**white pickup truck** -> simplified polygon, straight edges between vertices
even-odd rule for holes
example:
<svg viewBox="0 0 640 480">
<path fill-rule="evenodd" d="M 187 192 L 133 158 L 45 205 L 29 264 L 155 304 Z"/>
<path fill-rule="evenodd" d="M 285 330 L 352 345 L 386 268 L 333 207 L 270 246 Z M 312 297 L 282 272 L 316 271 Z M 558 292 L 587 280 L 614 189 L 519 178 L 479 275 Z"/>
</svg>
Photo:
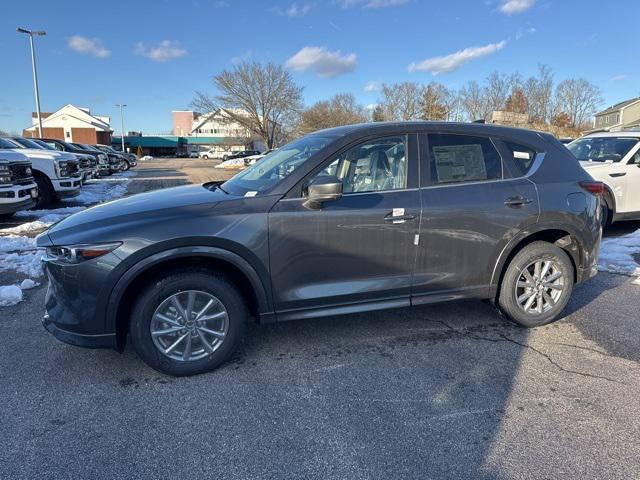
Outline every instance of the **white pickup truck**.
<svg viewBox="0 0 640 480">
<path fill-rule="evenodd" d="M 41 208 L 60 198 L 79 195 L 82 182 L 82 175 L 79 169 L 78 159 L 71 153 L 25 148 L 5 138 L 0 138 L 0 150 L 10 150 L 26 156 L 32 165 L 33 176 L 38 188 L 38 194 L 36 208 Z"/>
<path fill-rule="evenodd" d="M 35 184 L 31 168 L 31 164 L 27 157 L 19 153 L 6 150 L 0 150 L 0 218 L 4 218 L 9 217 L 18 211 L 31 208 L 35 205 L 38 194 L 37 185 Z"/>
<path fill-rule="evenodd" d="M 640 131 L 622 131 L 618 132 L 606 132 L 589 134 L 568 144 L 567 147 L 580 162 L 583 168 L 595 179 L 604 183 L 605 189 L 602 205 L 602 223 L 604 227 L 616 221 L 640 219 Z"/>
</svg>

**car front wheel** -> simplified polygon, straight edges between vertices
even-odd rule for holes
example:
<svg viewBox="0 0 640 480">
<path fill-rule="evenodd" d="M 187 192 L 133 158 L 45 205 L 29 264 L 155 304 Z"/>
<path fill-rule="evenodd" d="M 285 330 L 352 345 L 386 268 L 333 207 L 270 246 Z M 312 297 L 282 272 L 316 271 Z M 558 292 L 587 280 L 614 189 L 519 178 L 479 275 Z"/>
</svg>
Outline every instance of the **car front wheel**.
<svg viewBox="0 0 640 480">
<path fill-rule="evenodd" d="M 574 281 L 574 270 L 572 262 L 564 250 L 548 242 L 537 241 L 528 245 L 515 255 L 506 270 L 501 286 L 498 301 L 500 308 L 510 319 L 525 327 L 534 327 L 544 325 L 554 321 L 558 318 L 568 302 L 572 292 Z"/>
<path fill-rule="evenodd" d="M 229 359 L 241 342 L 246 328 L 247 310 L 237 288 L 222 276 L 195 268 L 170 273 L 151 282 L 143 292 L 133 309 L 130 326 L 131 341 L 136 351 L 146 364 L 163 373 L 178 376 L 192 375 L 211 371 Z"/>
</svg>

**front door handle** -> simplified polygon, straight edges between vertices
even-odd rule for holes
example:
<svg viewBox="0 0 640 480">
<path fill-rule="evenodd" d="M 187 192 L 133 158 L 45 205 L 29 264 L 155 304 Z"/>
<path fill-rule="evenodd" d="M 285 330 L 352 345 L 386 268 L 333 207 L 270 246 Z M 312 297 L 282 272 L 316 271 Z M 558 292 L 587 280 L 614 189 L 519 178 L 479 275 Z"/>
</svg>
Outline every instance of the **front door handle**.
<svg viewBox="0 0 640 480">
<path fill-rule="evenodd" d="M 504 203 L 506 206 L 513 207 L 520 207 L 526 205 L 527 205 L 533 202 L 533 200 L 520 196 L 514 196 L 516 197 L 511 197 L 506 199 Z"/>
</svg>

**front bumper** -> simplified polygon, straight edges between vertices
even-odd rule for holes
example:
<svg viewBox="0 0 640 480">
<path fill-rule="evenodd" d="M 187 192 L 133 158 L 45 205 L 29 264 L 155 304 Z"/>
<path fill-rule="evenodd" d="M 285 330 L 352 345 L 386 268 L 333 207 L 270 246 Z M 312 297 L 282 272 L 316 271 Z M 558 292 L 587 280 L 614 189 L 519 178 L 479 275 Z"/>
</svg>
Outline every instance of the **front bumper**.
<svg viewBox="0 0 640 480">
<path fill-rule="evenodd" d="M 89 335 L 72 332 L 63 329 L 59 327 L 54 323 L 49 315 L 45 314 L 42 321 L 44 327 L 49 332 L 57 339 L 65 343 L 86 348 L 116 348 L 116 334 L 105 334 Z"/>
<path fill-rule="evenodd" d="M 82 185 L 83 179 L 82 177 L 71 177 L 62 179 L 52 180 L 53 187 L 57 195 L 62 198 L 66 198 L 75 196 L 80 193 L 80 189 Z"/>
<path fill-rule="evenodd" d="M 57 338 L 66 343 L 83 347 L 98 348 L 116 348 L 116 331 L 107 331 L 103 315 L 106 310 L 109 296 L 113 285 L 126 266 L 115 254 L 109 253 L 98 258 L 74 264 L 67 263 L 45 255 L 42 260 L 43 269 L 48 281 L 45 303 L 46 314 L 43 320 L 44 327 Z M 48 244 L 48 236 L 43 241 L 37 240 L 40 247 Z"/>
<path fill-rule="evenodd" d="M 35 205 L 35 200 L 38 195 L 37 185 L 34 182 L 26 185 L 15 185 L 0 187 L 0 214 L 6 214 L 28 209 Z"/>
</svg>

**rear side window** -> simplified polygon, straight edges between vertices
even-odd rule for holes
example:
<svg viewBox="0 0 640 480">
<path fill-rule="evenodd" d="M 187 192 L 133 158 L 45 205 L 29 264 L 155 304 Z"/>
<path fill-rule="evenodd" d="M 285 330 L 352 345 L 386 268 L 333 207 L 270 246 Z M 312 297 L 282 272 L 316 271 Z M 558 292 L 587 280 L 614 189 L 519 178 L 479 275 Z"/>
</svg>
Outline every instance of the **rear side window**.
<svg viewBox="0 0 640 480">
<path fill-rule="evenodd" d="M 536 153 L 532 148 L 510 142 L 505 141 L 504 144 L 506 147 L 509 157 L 509 167 L 514 177 L 524 176 L 528 174 L 532 166 L 535 159 Z"/>
<path fill-rule="evenodd" d="M 429 134 L 429 154 L 431 169 L 431 178 L 432 184 L 448 184 L 466 182 L 475 182 L 502 179 L 502 160 L 494 145 L 488 137 L 473 136 L 452 134 Z"/>
</svg>

